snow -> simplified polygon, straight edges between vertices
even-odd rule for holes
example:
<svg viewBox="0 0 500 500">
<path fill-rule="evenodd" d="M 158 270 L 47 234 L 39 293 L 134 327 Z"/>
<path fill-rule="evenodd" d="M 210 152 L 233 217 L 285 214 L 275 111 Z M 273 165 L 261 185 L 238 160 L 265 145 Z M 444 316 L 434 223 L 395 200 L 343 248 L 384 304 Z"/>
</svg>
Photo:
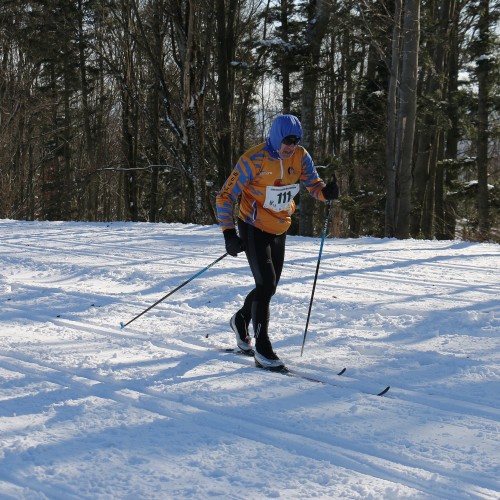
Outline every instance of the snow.
<svg viewBox="0 0 500 500">
<path fill-rule="evenodd" d="M 290 368 L 330 383 L 322 384 L 257 370 L 249 357 L 222 352 L 214 348 L 234 347 L 234 339 L 227 322 L 253 284 L 244 256 L 224 258 L 122 330 L 121 326 L 225 253 L 218 227 L 176 224 L 27 222 L 0 220 L 0 498 L 5 499 L 159 499 L 171 498 L 286 499 L 498 499 L 500 495 L 500 320 L 499 245 L 461 242 L 379 239 L 326 239 L 304 353 L 300 352 L 320 243 L 318 238 L 288 237 L 285 269 L 272 305 L 271 332 L 275 349 Z M 387 385 L 392 389 L 383 397 L 371 395 Z M 345 375 L 335 375 L 346 366 Z"/>
<path fill-rule="evenodd" d="M 476 63 L 479 63 L 484 61 L 491 62 L 495 62 L 496 58 L 494 54 L 483 54 L 476 58 Z"/>
</svg>

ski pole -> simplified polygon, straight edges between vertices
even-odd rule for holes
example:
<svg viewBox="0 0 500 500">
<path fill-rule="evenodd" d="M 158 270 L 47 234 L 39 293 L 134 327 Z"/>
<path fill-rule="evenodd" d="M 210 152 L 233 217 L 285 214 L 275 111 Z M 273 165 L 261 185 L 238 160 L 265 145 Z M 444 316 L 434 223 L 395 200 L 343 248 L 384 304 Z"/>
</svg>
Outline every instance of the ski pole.
<svg viewBox="0 0 500 500">
<path fill-rule="evenodd" d="M 229 254 L 225 253 L 224 254 L 211 263 L 181 284 L 143 311 L 126 323 L 120 322 L 120 328 L 122 329 L 140 317 L 154 307 L 160 303 L 180 289 L 200 275 L 214 265 L 220 261 Z"/>
<path fill-rule="evenodd" d="M 330 213 L 331 207 L 331 201 L 327 201 L 327 209 L 324 221 L 324 227 L 323 227 L 321 243 L 319 253 L 314 280 L 310 301 L 309 307 L 305 329 L 303 337 L 302 347 L 301 352 L 301 357 L 303 353 L 311 312 L 315 290 L 318 275 L 322 253 L 327 231 Z"/>
</svg>

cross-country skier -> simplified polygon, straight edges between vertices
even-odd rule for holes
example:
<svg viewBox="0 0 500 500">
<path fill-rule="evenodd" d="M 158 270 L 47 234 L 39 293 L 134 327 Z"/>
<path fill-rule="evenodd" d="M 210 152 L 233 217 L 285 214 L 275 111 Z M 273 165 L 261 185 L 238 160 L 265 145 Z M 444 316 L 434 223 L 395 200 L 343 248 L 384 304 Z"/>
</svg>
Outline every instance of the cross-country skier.
<svg viewBox="0 0 500 500">
<path fill-rule="evenodd" d="M 230 325 L 235 333 L 238 347 L 247 354 L 252 352 L 249 324 L 252 320 L 255 342 L 254 355 L 257 366 L 277 371 L 285 366 L 273 350 L 269 337 L 270 301 L 275 292 L 283 267 L 286 235 L 291 223 L 291 216 L 295 210 L 294 197 L 299 193 L 299 181 L 303 183 L 311 195 L 321 201 L 338 199 L 339 191 L 335 180 L 327 184 L 320 179 L 310 155 L 299 143 L 302 137 L 302 128 L 299 119 L 293 115 L 279 115 L 273 120 L 267 141 L 255 146 L 241 156 L 216 198 L 218 222 L 223 232 L 227 254 L 234 256 L 245 251 L 256 286 L 247 296 L 241 309 L 230 318 Z M 239 197 L 238 233 L 233 218 L 233 207 Z"/>
</svg>

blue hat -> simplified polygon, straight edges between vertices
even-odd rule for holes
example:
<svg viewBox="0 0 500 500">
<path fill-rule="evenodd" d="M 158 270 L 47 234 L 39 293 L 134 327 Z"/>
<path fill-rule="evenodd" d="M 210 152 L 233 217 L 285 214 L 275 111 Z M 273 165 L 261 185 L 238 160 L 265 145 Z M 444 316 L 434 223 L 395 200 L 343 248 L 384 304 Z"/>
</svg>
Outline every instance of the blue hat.
<svg viewBox="0 0 500 500">
<path fill-rule="evenodd" d="M 274 150 L 278 151 L 280 149 L 282 140 L 288 136 L 297 136 L 300 140 L 302 137 L 302 127 L 299 120 L 296 116 L 289 114 L 284 115 L 278 115 L 273 121 L 270 130 L 268 140 Z"/>
</svg>

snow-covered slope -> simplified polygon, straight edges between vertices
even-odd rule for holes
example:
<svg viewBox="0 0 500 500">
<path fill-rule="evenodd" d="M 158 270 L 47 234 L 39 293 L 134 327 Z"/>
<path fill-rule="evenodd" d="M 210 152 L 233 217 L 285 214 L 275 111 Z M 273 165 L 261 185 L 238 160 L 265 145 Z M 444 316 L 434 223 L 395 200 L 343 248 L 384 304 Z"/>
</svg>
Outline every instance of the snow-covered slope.
<svg viewBox="0 0 500 500">
<path fill-rule="evenodd" d="M 366 238 L 355 240 L 326 239 L 304 353 L 300 352 L 320 242 L 318 238 L 288 237 L 285 271 L 272 304 L 271 333 L 275 350 L 289 367 L 329 383 L 320 384 L 254 369 L 252 359 L 216 350 L 235 344 L 227 322 L 253 284 L 244 256 L 227 257 L 122 330 L 120 326 L 225 253 L 219 228 L 176 224 L 108 224 L 23 222 L 4 220 L 0 222 L 0 498 L 33 499 L 301 498 L 398 499 L 496 499 L 500 497 L 500 253 L 498 245 Z M 384 398 L 367 394 L 387 385 L 392 388 Z M 345 375 L 335 375 L 346 366 Z"/>
</svg>

